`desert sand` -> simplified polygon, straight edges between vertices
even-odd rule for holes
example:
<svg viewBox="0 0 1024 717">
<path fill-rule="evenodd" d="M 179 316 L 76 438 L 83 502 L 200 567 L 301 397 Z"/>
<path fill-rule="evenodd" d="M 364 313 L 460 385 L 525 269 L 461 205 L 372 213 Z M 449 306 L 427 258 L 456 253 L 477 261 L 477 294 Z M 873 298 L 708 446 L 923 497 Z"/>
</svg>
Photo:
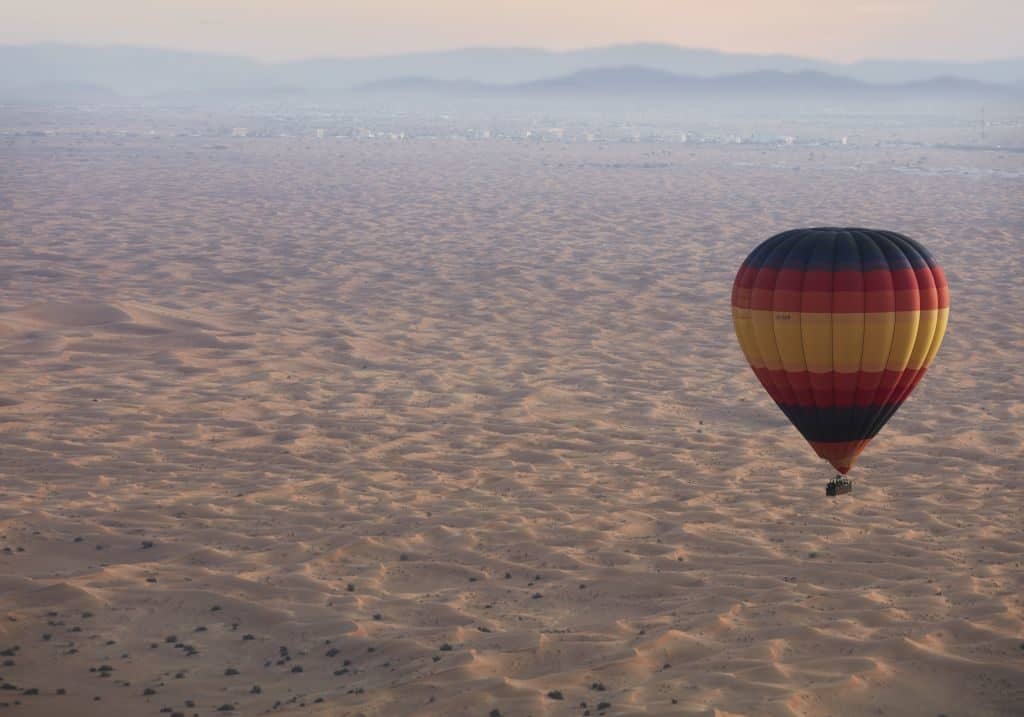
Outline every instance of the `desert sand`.
<svg viewBox="0 0 1024 717">
<path fill-rule="evenodd" d="M 563 715 L 1020 715 L 1024 702 L 1024 291 L 1023 155 L 945 150 L 602 146 L 426 141 L 383 143 L 246 140 L 63 138 L 5 138 L 0 149 L 0 701 L 10 715 L 245 715 L 553 717 Z M 744 362 L 730 326 L 730 283 L 741 260 L 761 239 L 789 227 L 834 224 L 886 227 L 914 236 L 930 248 L 948 273 L 952 298 L 951 326 L 931 372 L 859 461 L 853 495 L 826 500 L 823 486 L 831 474 L 772 403 Z"/>
</svg>

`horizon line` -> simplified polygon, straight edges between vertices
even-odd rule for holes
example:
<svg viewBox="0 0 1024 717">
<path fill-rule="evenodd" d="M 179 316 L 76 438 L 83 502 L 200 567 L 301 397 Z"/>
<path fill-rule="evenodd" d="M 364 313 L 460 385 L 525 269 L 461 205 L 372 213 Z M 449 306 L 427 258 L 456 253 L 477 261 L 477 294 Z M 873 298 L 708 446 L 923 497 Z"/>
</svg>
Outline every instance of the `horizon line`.
<svg viewBox="0 0 1024 717">
<path fill-rule="evenodd" d="M 967 65 L 1001 62 L 1024 61 L 1024 54 L 976 59 L 865 57 L 847 61 L 833 60 L 808 55 L 792 54 L 784 52 L 761 52 L 733 51 L 660 42 L 641 41 L 582 46 L 565 49 L 556 49 L 539 46 L 517 45 L 468 45 L 444 49 L 400 51 L 369 55 L 330 55 L 322 54 L 290 59 L 266 59 L 247 54 L 156 45 L 125 43 L 101 43 L 97 44 L 59 41 L 35 41 L 31 42 L 0 42 L 0 47 L 32 48 L 37 47 L 59 47 L 100 50 L 119 49 L 145 50 L 197 55 L 207 55 L 225 58 L 243 59 L 265 65 L 280 65 L 327 60 L 344 61 L 363 61 L 422 55 L 440 55 L 479 51 L 524 51 L 544 53 L 552 55 L 564 55 L 581 52 L 631 47 L 648 47 L 697 52 L 707 52 L 727 56 L 745 56 L 769 58 L 786 58 L 816 62 L 836 66 L 846 67 L 869 62 L 940 63 Z"/>
</svg>

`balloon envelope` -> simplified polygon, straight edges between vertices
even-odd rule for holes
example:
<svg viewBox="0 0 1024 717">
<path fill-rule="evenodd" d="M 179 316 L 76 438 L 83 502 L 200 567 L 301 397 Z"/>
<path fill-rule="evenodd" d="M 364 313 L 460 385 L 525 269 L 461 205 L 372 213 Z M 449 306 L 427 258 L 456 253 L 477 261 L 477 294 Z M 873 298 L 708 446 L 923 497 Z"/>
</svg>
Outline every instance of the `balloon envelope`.
<svg viewBox="0 0 1024 717">
<path fill-rule="evenodd" d="M 732 304 L 734 327 L 745 356 L 763 386 L 817 453 L 845 475 L 869 441 L 876 435 L 919 382 L 939 348 L 948 321 L 949 295 L 943 271 L 920 243 L 895 232 L 854 228 L 794 229 L 769 238 L 752 251 L 740 268 L 733 285 Z"/>
</svg>

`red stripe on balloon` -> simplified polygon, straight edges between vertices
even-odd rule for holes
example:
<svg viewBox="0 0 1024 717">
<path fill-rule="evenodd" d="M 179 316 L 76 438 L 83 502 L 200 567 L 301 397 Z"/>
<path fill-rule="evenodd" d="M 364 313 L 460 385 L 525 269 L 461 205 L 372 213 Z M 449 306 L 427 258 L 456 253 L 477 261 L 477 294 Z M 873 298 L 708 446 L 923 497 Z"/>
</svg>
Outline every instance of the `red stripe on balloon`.
<svg viewBox="0 0 1024 717">
<path fill-rule="evenodd" d="M 740 270 L 733 285 L 732 304 L 738 308 L 787 312 L 840 313 L 869 313 L 887 311 L 910 311 L 949 308 L 949 294 L 944 273 L 939 267 L 915 269 L 829 272 L 786 269 L 756 269 L 744 266 Z"/>
<path fill-rule="evenodd" d="M 899 405 L 905 399 L 920 380 L 926 369 L 908 369 L 901 371 L 885 370 L 877 372 L 820 372 L 772 370 L 764 368 L 753 368 L 756 376 L 775 402 L 785 406 L 837 408 Z"/>
</svg>

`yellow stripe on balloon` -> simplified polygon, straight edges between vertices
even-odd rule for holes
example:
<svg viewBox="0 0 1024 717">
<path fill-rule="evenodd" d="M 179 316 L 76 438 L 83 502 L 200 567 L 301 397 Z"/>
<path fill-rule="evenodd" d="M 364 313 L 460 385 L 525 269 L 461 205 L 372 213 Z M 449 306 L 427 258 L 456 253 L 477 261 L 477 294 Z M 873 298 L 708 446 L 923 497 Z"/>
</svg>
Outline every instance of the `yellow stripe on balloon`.
<svg viewBox="0 0 1024 717">
<path fill-rule="evenodd" d="M 864 314 L 864 329 L 861 362 L 861 370 L 869 372 L 878 372 L 885 369 L 893 340 L 896 315 L 895 312 L 877 312 Z"/>
<path fill-rule="evenodd" d="M 754 333 L 750 309 L 734 307 L 732 308 L 734 328 L 743 353 L 749 364 L 756 367 L 763 366 Z"/>
<path fill-rule="evenodd" d="M 947 328 L 948 324 L 949 312 L 949 308 L 937 309 L 936 323 L 934 335 L 929 349 L 923 361 L 923 366 L 926 367 L 930 365 L 938 351 Z"/>
<path fill-rule="evenodd" d="M 834 329 L 832 333 L 832 366 L 831 370 L 846 373 L 856 372 L 860 370 L 861 366 L 863 337 L 865 332 L 865 315 L 860 313 L 841 313 L 832 315 Z"/>
<path fill-rule="evenodd" d="M 922 367 L 929 352 L 934 337 L 937 324 L 937 316 L 938 310 L 920 311 L 920 321 L 914 348 L 908 361 L 908 367 L 915 369 Z"/>
<path fill-rule="evenodd" d="M 833 334 L 834 322 L 837 316 L 829 313 L 815 313 L 804 313 L 800 315 L 801 337 L 805 359 L 806 370 L 817 373 L 824 373 L 832 370 L 833 355 Z"/>
<path fill-rule="evenodd" d="M 801 314 L 796 312 L 774 312 L 772 318 L 774 326 L 775 340 L 783 370 L 798 372 L 806 369 L 806 364 L 804 356 L 801 326 Z"/>
<path fill-rule="evenodd" d="M 782 362 L 775 335 L 774 311 L 751 311 L 751 322 L 757 350 L 764 367 L 770 370 L 779 370 L 783 368 Z"/>
<path fill-rule="evenodd" d="M 916 340 L 920 323 L 920 311 L 908 311 L 906 312 L 894 312 L 894 328 L 892 344 L 886 362 L 885 369 L 893 371 L 901 371 L 908 367 Z"/>
<path fill-rule="evenodd" d="M 734 324 L 742 351 L 752 367 L 760 369 L 813 372 L 898 371 L 927 367 L 937 353 L 948 322 L 949 308 L 919 311 L 856 313 L 807 313 L 744 309 L 733 307 Z"/>
</svg>

